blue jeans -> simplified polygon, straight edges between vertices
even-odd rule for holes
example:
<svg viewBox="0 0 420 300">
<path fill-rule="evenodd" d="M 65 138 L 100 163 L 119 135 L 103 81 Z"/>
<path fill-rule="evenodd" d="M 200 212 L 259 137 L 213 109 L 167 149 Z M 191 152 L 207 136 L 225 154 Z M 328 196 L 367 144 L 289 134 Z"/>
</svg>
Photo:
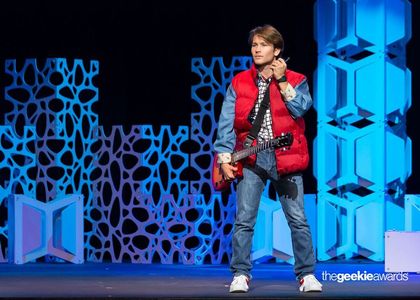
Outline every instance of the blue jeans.
<svg viewBox="0 0 420 300">
<path fill-rule="evenodd" d="M 274 150 L 269 149 L 257 154 L 257 161 L 255 167 L 245 167 L 243 171 L 243 178 L 238 182 L 237 189 L 237 209 L 232 242 L 233 251 L 230 268 L 234 275 L 246 275 L 250 277 L 252 265 L 250 256 L 255 225 L 261 196 L 268 179 L 272 182 L 280 198 L 280 201 L 291 232 L 293 251 L 295 260 L 294 271 L 297 277 L 300 278 L 308 274 L 313 274 L 315 270 L 315 260 L 310 229 L 308 225 L 304 211 L 304 206 L 303 202 L 304 196 L 302 174 L 293 174 L 280 177 L 277 172 Z"/>
</svg>

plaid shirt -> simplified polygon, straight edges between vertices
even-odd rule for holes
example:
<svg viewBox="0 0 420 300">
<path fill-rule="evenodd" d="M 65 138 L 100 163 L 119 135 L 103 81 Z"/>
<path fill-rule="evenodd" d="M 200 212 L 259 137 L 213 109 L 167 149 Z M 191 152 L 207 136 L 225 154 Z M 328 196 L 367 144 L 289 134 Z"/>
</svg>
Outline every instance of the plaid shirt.
<svg viewBox="0 0 420 300">
<path fill-rule="evenodd" d="M 258 141 L 259 143 L 273 139 L 272 122 L 271 111 L 270 107 L 268 107 L 265 114 L 258 136 Z M 258 74 L 258 78 L 257 82 L 258 88 L 258 98 L 251 114 L 251 119 L 253 123 L 256 117 L 265 93 L 271 81 L 271 77 L 268 79 L 264 79 L 261 74 Z"/>
</svg>

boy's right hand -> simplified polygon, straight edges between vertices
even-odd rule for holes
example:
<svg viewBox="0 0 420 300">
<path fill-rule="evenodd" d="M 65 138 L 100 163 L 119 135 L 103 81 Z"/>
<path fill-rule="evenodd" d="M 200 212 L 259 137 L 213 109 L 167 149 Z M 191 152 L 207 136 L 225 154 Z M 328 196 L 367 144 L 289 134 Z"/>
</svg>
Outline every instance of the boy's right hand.
<svg viewBox="0 0 420 300">
<path fill-rule="evenodd" d="M 223 178 L 228 181 L 231 181 L 235 179 L 236 178 L 235 173 L 236 173 L 238 169 L 236 166 L 232 165 L 229 163 L 222 163 L 221 165 L 221 169 L 223 174 Z"/>
</svg>

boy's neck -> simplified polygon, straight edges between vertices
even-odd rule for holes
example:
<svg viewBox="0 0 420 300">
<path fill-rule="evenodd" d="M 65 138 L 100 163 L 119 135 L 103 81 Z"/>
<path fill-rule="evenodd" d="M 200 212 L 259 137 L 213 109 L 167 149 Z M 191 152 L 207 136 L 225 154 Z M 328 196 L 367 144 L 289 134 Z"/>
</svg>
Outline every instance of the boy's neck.
<svg viewBox="0 0 420 300">
<path fill-rule="evenodd" d="M 270 78 L 273 74 L 273 72 L 271 68 L 271 63 L 263 66 L 257 66 L 257 68 L 260 74 L 266 79 Z"/>
</svg>

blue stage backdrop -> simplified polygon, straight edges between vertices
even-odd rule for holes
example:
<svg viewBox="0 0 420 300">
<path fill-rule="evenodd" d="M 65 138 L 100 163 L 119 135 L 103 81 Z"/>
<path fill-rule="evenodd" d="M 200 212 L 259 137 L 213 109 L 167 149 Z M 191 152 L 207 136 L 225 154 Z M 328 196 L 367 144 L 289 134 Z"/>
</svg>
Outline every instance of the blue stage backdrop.
<svg viewBox="0 0 420 300">
<path fill-rule="evenodd" d="M 411 105 L 411 74 L 406 65 L 406 45 L 411 36 L 411 7 L 408 1 L 379 0 L 371 1 L 336 1 L 318 0 L 316 4 L 316 37 L 318 44 L 318 64 L 315 87 L 315 106 L 318 113 L 318 134 L 315 141 L 314 152 L 315 161 L 314 170 L 318 183 L 318 259 L 325 260 L 341 256 L 347 258 L 361 256 L 377 261 L 384 260 L 384 230 L 404 230 L 405 183 L 411 172 L 411 141 L 406 132 L 406 113 Z"/>
<path fill-rule="evenodd" d="M 192 104 L 191 127 L 134 125 L 129 128 L 114 126 L 108 130 L 98 125 L 98 117 L 93 107 L 99 99 L 94 77 L 99 75 L 99 62 L 56 58 L 45 60 L 6 61 L 5 71 L 10 83 L 6 88 L 5 97 L 8 108 L 5 125 L 0 127 L 1 180 L 0 185 L 0 207 L 4 216 L 7 194 L 22 194 L 46 202 L 72 194 L 84 194 L 85 260 L 94 262 L 175 263 L 195 264 L 228 262 L 231 254 L 230 242 L 235 211 L 235 184 L 228 193 L 216 193 L 211 186 L 212 147 L 217 127 L 217 120 L 226 89 L 234 74 L 251 66 L 251 57 L 235 57 L 227 59 L 217 57 L 212 59 L 192 58 L 192 71 L 195 77 L 191 92 Z M 319 59 L 314 96 L 319 119 L 314 157 L 315 165 L 314 172 L 318 180 L 318 196 L 306 195 L 306 209 L 320 260 L 342 257 L 349 258 L 359 255 L 378 261 L 383 260 L 383 232 L 388 229 L 420 230 L 418 197 L 405 195 L 405 182 L 411 171 L 410 139 L 405 135 L 405 114 L 410 105 L 410 73 L 405 66 L 405 45 L 410 36 L 410 7 L 407 1 L 352 1 L 318 1 L 316 7 L 317 19 L 316 36 L 319 46 Z M 254 260 L 275 259 L 293 263 L 287 225 L 278 202 L 271 199 L 268 185 L 263 196 L 257 223 L 252 256 Z M 7 261 L 7 217 L 0 225 L 0 261 Z"/>
<path fill-rule="evenodd" d="M 93 85 L 94 78 L 99 72 L 99 63 L 95 61 L 88 62 L 85 66 L 81 60 L 68 61 L 62 58 L 55 58 L 40 62 L 30 58 L 24 61 L 9 60 L 5 61 L 5 71 L 7 79 L 10 83 L 5 89 L 5 98 L 8 110 L 5 116 L 5 123 L 3 132 L 10 132 L 1 140 L 0 153 L 10 153 L 11 159 L 2 161 L 3 169 L 10 176 L 2 176 L 2 187 L 9 192 L 39 199 L 45 202 L 71 194 L 84 194 L 86 215 L 88 215 L 92 205 L 92 186 L 90 178 L 93 167 L 93 155 L 91 148 L 94 141 L 94 130 L 98 125 L 98 119 L 97 114 L 93 112 L 93 105 L 98 99 L 98 89 Z M 85 233 L 90 235 L 92 226 L 87 219 L 85 223 Z M 5 259 L 5 244 L 3 235 L 2 246 L 2 255 Z M 4 193 L 1 200 L 3 208 L 5 203 Z M 30 152 L 32 158 L 27 158 Z"/>
</svg>

